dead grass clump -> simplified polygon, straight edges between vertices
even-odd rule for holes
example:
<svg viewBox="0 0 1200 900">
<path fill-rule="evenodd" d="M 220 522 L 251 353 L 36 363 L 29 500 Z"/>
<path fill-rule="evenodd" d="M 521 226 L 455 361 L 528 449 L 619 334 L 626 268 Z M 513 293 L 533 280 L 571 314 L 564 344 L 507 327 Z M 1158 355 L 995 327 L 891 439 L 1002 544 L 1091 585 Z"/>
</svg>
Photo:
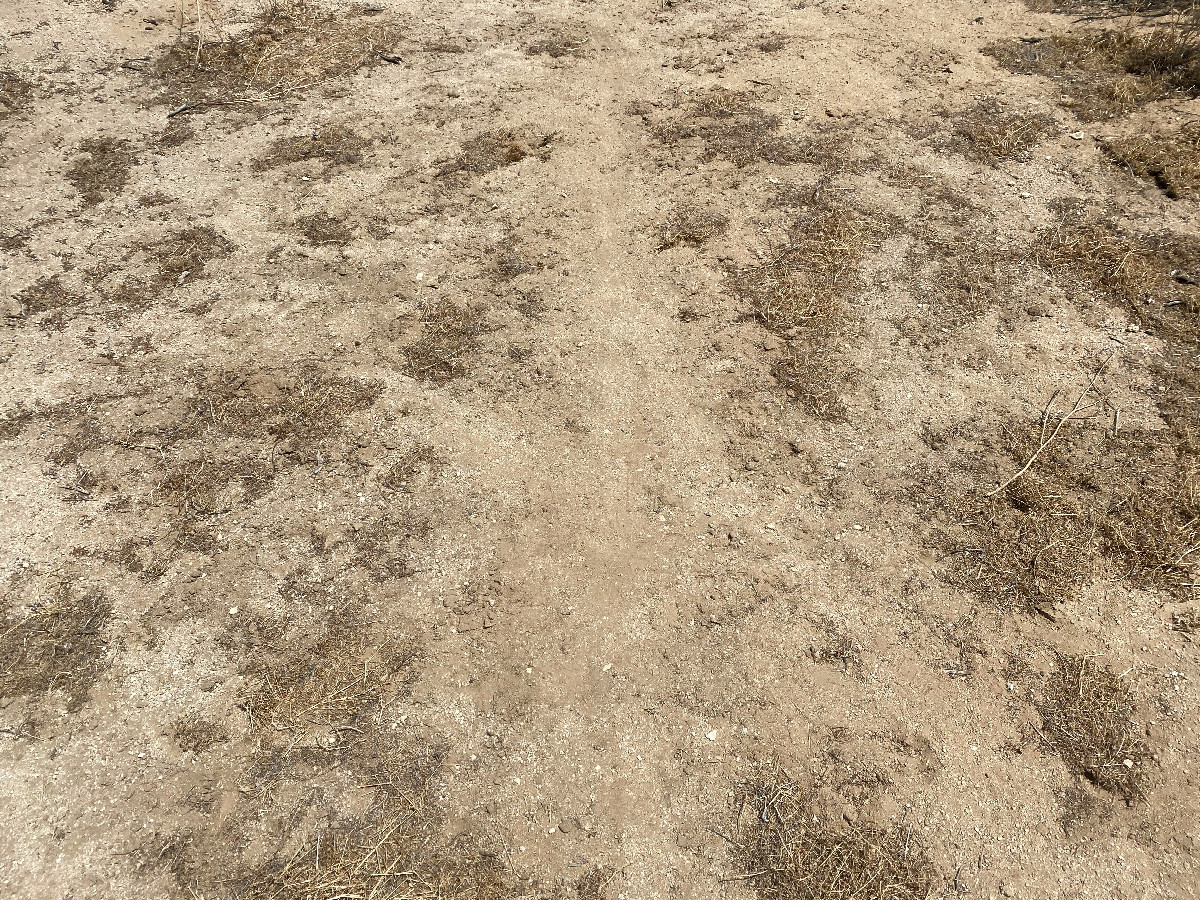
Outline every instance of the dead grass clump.
<svg viewBox="0 0 1200 900">
<path fill-rule="evenodd" d="M 118 195 L 128 182 L 130 170 L 137 164 L 138 158 L 132 144 L 127 140 L 104 137 L 83 140 L 78 149 L 80 155 L 67 172 L 66 177 L 79 194 L 85 207 L 93 206 L 112 196 Z"/>
<path fill-rule="evenodd" d="M 1193 348 L 1200 335 L 1200 242 L 1176 235 L 1136 235 L 1121 231 L 1108 222 L 1076 222 L 1063 224 L 1040 234 L 1033 248 L 1033 259 L 1053 274 L 1070 278 L 1107 295 L 1126 308 L 1139 324 L 1185 349 Z"/>
<path fill-rule="evenodd" d="M 405 452 L 389 467 L 380 481 L 381 486 L 390 490 L 411 492 L 441 473 L 446 461 L 432 445 L 418 444 Z"/>
<path fill-rule="evenodd" d="M 460 172 L 470 175 L 480 175 L 511 165 L 531 156 L 547 159 L 549 145 L 553 138 L 553 134 L 538 135 L 512 129 L 501 129 L 484 132 L 471 138 L 463 144 L 457 157 L 445 164 L 438 174 L 442 176 Z"/>
<path fill-rule="evenodd" d="M 854 281 L 855 270 L 866 243 L 865 229 L 856 216 L 842 208 L 829 209 L 817 207 L 796 221 L 790 231 L 787 244 L 775 252 L 770 260 L 759 265 L 730 272 L 727 277 L 727 287 L 735 297 L 748 304 L 754 317 L 766 328 L 782 337 L 793 338 L 804 335 L 814 339 L 833 329 L 842 312 L 843 301 Z"/>
<path fill-rule="evenodd" d="M 380 63 L 396 39 L 393 28 L 358 9 L 332 11 L 314 0 L 271 0 L 244 30 L 234 36 L 212 41 L 199 34 L 184 36 L 153 64 L 151 72 L 163 85 L 163 101 L 188 107 L 273 101 L 288 98 Z"/>
<path fill-rule="evenodd" d="M 311 245 L 345 245 L 353 240 L 353 232 L 344 220 L 331 216 L 323 211 L 313 214 L 297 217 L 295 221 L 296 228 Z"/>
<path fill-rule="evenodd" d="M 403 349 L 410 373 L 415 378 L 440 385 L 471 372 L 471 358 L 478 349 L 478 338 L 489 329 L 476 311 L 448 300 L 436 300 L 426 309 L 422 317 L 420 337 Z"/>
<path fill-rule="evenodd" d="M 765 263 L 727 273 L 726 288 L 768 330 L 783 338 L 784 346 L 774 365 L 773 376 L 790 398 L 803 404 L 813 415 L 828 421 L 843 421 L 848 413 L 841 394 L 855 379 L 855 371 L 834 349 L 835 340 L 842 334 L 846 321 L 845 301 L 854 284 L 858 264 L 867 243 L 867 229 L 857 217 L 845 209 L 814 206 L 795 221 L 785 244 Z"/>
<path fill-rule="evenodd" d="M 163 288 L 180 284 L 186 279 L 200 276 L 209 262 L 226 257 L 235 249 L 235 245 L 211 226 L 203 225 L 172 231 L 155 243 L 142 245 L 141 250 L 157 268 L 156 287 Z"/>
<path fill-rule="evenodd" d="M 937 874 L 920 839 L 909 830 L 879 828 L 835 820 L 820 812 L 812 797 L 780 770 L 774 769 L 740 787 L 737 795 L 738 813 L 732 838 L 735 856 L 743 871 L 736 875 L 765 900 L 850 900 L 854 898 L 886 898 L 890 900 L 926 900 L 934 894 Z"/>
<path fill-rule="evenodd" d="M 280 138 L 273 143 L 267 152 L 253 161 L 251 167 L 255 172 L 313 160 L 319 161 L 327 168 L 344 168 L 361 162 L 369 141 L 356 133 L 339 125 L 326 125 L 307 135 L 293 136 Z"/>
<path fill-rule="evenodd" d="M 1103 149 L 1115 163 L 1126 169 L 1134 176 L 1151 180 L 1171 199 L 1194 199 L 1200 196 L 1200 129 L 1186 126 L 1174 134 L 1158 133 L 1151 135 L 1137 135 L 1104 143 Z"/>
<path fill-rule="evenodd" d="M 1002 42 L 984 50 L 1012 73 L 1045 75 L 1056 79 L 1070 99 L 1068 104 L 1080 121 L 1096 121 L 1121 115 L 1145 103 L 1175 96 L 1190 98 L 1200 95 L 1200 43 L 1193 27 L 1162 27 L 1147 29 L 1131 26 L 1121 30 L 1084 30 L 1037 40 Z"/>
<path fill-rule="evenodd" d="M 69 710 L 78 710 L 86 701 L 93 685 L 107 666 L 104 629 L 111 615 L 112 606 L 99 589 L 83 587 L 70 581 L 60 583 L 50 598 L 34 604 L 24 613 L 8 607 L 0 620 L 0 698 L 23 696 L 37 698 L 57 689 L 67 694 Z"/>
<path fill-rule="evenodd" d="M 960 115 L 954 127 L 955 144 L 971 156 L 986 162 L 994 163 L 1003 160 L 1022 157 L 1045 138 L 1055 133 L 1055 125 L 1052 117 L 1039 113 L 1004 113 L 995 102 L 980 104 Z"/>
<path fill-rule="evenodd" d="M 229 740 L 228 731 L 224 725 L 207 719 L 196 713 L 192 713 L 177 720 L 174 724 L 174 734 L 177 745 L 186 752 L 201 753 Z"/>
<path fill-rule="evenodd" d="M 369 408 L 382 394 L 382 384 L 376 381 L 330 375 L 313 368 L 305 368 L 296 373 L 275 377 L 264 373 L 252 377 L 230 374 L 197 379 L 201 420 L 232 434 L 266 443 L 285 444 L 285 450 L 326 440 L 354 413 Z"/>
<path fill-rule="evenodd" d="M 556 59 L 566 56 L 582 56 L 589 39 L 585 35 L 567 31 L 552 31 L 544 37 L 528 45 L 525 52 L 529 56 L 546 55 Z"/>
<path fill-rule="evenodd" d="M 717 88 L 693 98 L 684 113 L 654 128 L 655 137 L 665 145 L 671 146 L 696 138 L 703 144 L 703 156 L 708 159 L 724 158 L 741 167 L 757 161 L 784 165 L 811 160 L 811 148 L 797 138 L 778 134 L 781 119 L 757 106 L 757 98 L 750 93 Z"/>
<path fill-rule="evenodd" d="M 23 316 L 33 316 L 48 312 L 53 313 L 64 311 L 82 302 L 82 298 L 65 287 L 58 276 L 41 277 L 37 282 L 17 293 L 15 297 Z"/>
<path fill-rule="evenodd" d="M 1137 736 L 1137 726 L 1133 719 L 1136 708 L 1132 693 L 1121 679 L 1089 658 L 1062 655 L 1046 686 L 1037 710 L 1042 718 L 1041 736 L 1063 759 L 1070 769 L 1100 787 L 1131 802 L 1144 796 L 1150 750 Z"/>
<path fill-rule="evenodd" d="M 26 109 L 32 100 L 33 87 L 28 81 L 9 71 L 0 72 L 0 122 Z"/>
<path fill-rule="evenodd" d="M 1174 432 L 1121 432 L 1114 437 L 1108 429 L 1067 426 L 1053 443 L 1045 443 L 1054 422 L 1036 426 L 1011 426 L 1002 438 L 1015 472 L 1033 458 L 1027 471 L 994 496 L 978 496 L 962 523 L 969 535 L 951 558 L 952 579 L 1003 608 L 1039 611 L 1053 619 L 1055 603 L 1073 596 L 1093 573 L 1097 561 L 1106 560 L 1116 574 L 1139 588 L 1160 590 L 1177 597 L 1189 596 L 1195 560 L 1191 556 L 1200 543 L 1200 458 L 1186 428 L 1181 426 Z"/>
<path fill-rule="evenodd" d="M 173 504 L 185 522 L 177 524 L 181 530 L 176 535 L 176 542 L 180 549 L 197 549 L 203 552 L 210 548 L 211 538 L 206 532 L 200 532 L 201 542 L 188 541 L 189 534 L 187 520 L 212 516 L 263 497 L 270 491 L 276 473 L 268 463 L 254 456 L 227 459 L 205 458 L 170 466 L 155 489 L 155 495 Z"/>
<path fill-rule="evenodd" d="M 728 226 L 729 221 L 727 217 L 715 211 L 689 204 L 684 204 L 675 209 L 666 223 L 659 228 L 660 238 L 658 249 L 665 250 L 683 244 L 691 246 L 700 246 L 712 238 L 724 233 Z"/>
</svg>

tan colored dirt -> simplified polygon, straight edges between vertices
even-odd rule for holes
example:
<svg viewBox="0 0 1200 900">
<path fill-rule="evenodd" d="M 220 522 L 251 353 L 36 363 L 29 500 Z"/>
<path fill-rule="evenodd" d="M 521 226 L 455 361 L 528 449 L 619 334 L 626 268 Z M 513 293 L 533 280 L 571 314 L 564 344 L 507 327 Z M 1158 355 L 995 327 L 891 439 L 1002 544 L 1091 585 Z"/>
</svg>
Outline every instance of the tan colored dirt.
<svg viewBox="0 0 1200 900">
<path fill-rule="evenodd" d="M 992 47 L 1090 28 L 1144 28 L 1102 2 L 1043 12 L 1018 2 L 719 2 L 688 0 L 279 3 L 268 9 L 247 0 L 10 0 L 0 5 L 0 840 L 0 895 L 17 898 L 767 898 L 848 897 L 1190 898 L 1200 896 L 1197 466 L 1198 207 L 1113 162 L 1110 142 L 1178 130 L 1200 110 L 1178 77 L 1112 118 L 1081 125 L 1059 75 L 1006 69 Z"/>
</svg>

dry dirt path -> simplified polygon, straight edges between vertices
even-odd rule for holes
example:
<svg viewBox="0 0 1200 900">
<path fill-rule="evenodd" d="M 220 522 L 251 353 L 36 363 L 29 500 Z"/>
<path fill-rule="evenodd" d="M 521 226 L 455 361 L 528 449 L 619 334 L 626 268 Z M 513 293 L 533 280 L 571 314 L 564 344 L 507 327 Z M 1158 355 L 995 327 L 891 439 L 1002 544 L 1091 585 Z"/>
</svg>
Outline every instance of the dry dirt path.
<svg viewBox="0 0 1200 900">
<path fill-rule="evenodd" d="M 1197 897 L 1196 532 L 1197 217 L 1187 161 L 1144 163 L 1123 140 L 1146 132 L 1184 153 L 1200 86 L 1174 24 L 1105 19 L 1123 3 L 911 2 L 328 3 L 18 0 L 0 11 L 0 281 L 0 894 L 23 898 L 642 898 Z M 1080 392 L 1086 415 L 1064 424 L 1015 483 L 991 493 L 1023 465 Z"/>
</svg>

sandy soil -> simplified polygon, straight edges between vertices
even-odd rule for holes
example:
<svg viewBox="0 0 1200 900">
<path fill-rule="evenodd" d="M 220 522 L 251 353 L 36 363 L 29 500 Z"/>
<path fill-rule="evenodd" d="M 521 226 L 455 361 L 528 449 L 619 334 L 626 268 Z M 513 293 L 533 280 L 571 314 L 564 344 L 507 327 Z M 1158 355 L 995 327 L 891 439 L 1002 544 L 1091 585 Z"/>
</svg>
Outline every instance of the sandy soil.
<svg viewBox="0 0 1200 900">
<path fill-rule="evenodd" d="M 262 8 L 241 0 L 9 0 L 0 10 L 0 822 L 0 894 L 18 898 L 430 897 L 727 898 L 888 897 L 1152 898 L 1200 896 L 1194 560 L 1198 526 L 1195 195 L 1165 187 L 1175 169 L 1114 163 L 1113 140 L 1185 130 L 1200 108 L 1188 83 L 1141 91 L 1095 114 L 1101 67 L 1021 68 L 1061 35 L 1159 26 L 1105 18 L 1118 4 L 1070 4 L 1059 14 L 1012 2 L 408 2 Z"/>
</svg>

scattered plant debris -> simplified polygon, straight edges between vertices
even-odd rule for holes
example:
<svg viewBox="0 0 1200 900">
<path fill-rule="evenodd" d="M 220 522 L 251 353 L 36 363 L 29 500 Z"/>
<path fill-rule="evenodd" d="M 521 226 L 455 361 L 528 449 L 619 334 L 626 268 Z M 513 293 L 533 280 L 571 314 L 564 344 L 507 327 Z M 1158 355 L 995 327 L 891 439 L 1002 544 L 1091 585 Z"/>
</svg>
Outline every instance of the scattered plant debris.
<svg viewBox="0 0 1200 900">
<path fill-rule="evenodd" d="M 530 44 L 526 49 L 527 56 L 546 55 L 556 59 L 566 56 L 581 56 L 588 42 L 587 36 L 578 33 L 563 31 L 553 31 L 544 37 Z"/>
<path fill-rule="evenodd" d="M 759 161 L 783 165 L 813 160 L 815 150 L 796 136 L 778 134 L 782 119 L 763 110 L 752 93 L 716 88 L 692 99 L 685 104 L 683 112 L 654 127 L 653 132 L 658 140 L 669 147 L 697 138 L 703 146 L 702 155 L 706 158 L 725 158 L 740 167 Z"/>
<path fill-rule="evenodd" d="M 876 828 L 871 826 L 832 820 L 817 809 L 811 797 L 779 768 L 772 768 L 765 776 L 741 785 L 737 793 L 738 814 L 732 839 L 735 856 L 743 870 L 735 875 L 764 900 L 829 900 L 833 898 L 887 898 L 891 900 L 926 900 L 934 894 L 938 876 L 919 837 L 910 830 Z"/>
<path fill-rule="evenodd" d="M 471 175 L 480 175 L 511 165 L 531 156 L 546 159 L 553 134 L 537 135 L 511 129 L 500 129 L 480 133 L 463 144 L 458 156 L 443 166 L 439 174 L 444 176 L 459 172 Z"/>
<path fill-rule="evenodd" d="M 979 103 L 958 117 L 954 129 L 954 143 L 974 158 L 993 163 L 1003 160 L 1022 157 L 1045 138 L 1055 133 L 1056 129 L 1052 118 L 1042 113 L 1011 113 L 1003 111 L 995 101 Z"/>
<path fill-rule="evenodd" d="M 39 697 L 57 689 L 67 694 L 69 710 L 78 710 L 87 701 L 91 688 L 107 666 L 107 641 L 102 634 L 113 609 L 101 590 L 65 580 L 58 584 L 51 596 L 22 611 L 9 606 L 0 618 L 0 698 L 23 696 Z"/>
<path fill-rule="evenodd" d="M 66 177 L 79 194 L 85 207 L 93 206 L 120 193 L 128 182 L 130 170 L 139 161 L 131 141 L 107 137 L 85 139 L 77 149 L 80 155 L 68 170 Z"/>
<path fill-rule="evenodd" d="M 30 82 L 10 71 L 0 71 L 0 122 L 23 111 L 31 103 L 33 88 Z"/>
<path fill-rule="evenodd" d="M 251 169 L 258 171 L 314 160 L 321 162 L 327 169 L 342 168 L 360 163 L 369 144 L 367 139 L 340 125 L 326 125 L 308 135 L 290 136 L 277 139 L 266 152 L 251 163 Z"/>
<path fill-rule="evenodd" d="M 715 211 L 690 204 L 684 204 L 675 209 L 668 220 L 660 228 L 660 241 L 658 249 L 665 250 L 683 244 L 699 246 L 724 232 L 730 223 L 727 217 Z"/>
<path fill-rule="evenodd" d="M 1140 134 L 1103 143 L 1104 150 L 1116 164 L 1126 169 L 1136 177 L 1150 179 L 1171 199 L 1195 199 L 1200 196 L 1200 129 L 1191 123 L 1173 134 L 1162 133 Z"/>
<path fill-rule="evenodd" d="M 174 729 L 176 743 L 182 750 L 195 753 L 201 753 L 230 739 L 226 727 L 194 713 L 181 718 L 175 722 Z"/>
<path fill-rule="evenodd" d="M 404 354 L 413 377 L 438 384 L 442 384 L 466 374 L 471 370 L 471 357 L 478 348 L 478 338 L 489 329 L 476 311 L 448 300 L 438 300 L 432 302 L 422 315 L 421 335 L 404 349 Z"/>
<path fill-rule="evenodd" d="M 1144 796 L 1150 750 L 1137 736 L 1134 697 L 1124 681 L 1090 658 L 1062 655 L 1047 684 L 1038 710 L 1042 720 L 1040 735 L 1046 744 L 1061 756 L 1070 769 L 1098 786 L 1131 802 Z"/>
<path fill-rule="evenodd" d="M 353 232 L 344 220 L 331 216 L 323 211 L 312 214 L 297 217 L 295 221 L 296 228 L 310 244 L 318 245 L 329 244 L 341 246 L 353 241 Z"/>
<path fill-rule="evenodd" d="M 1065 103 L 1081 121 L 1088 122 L 1120 116 L 1145 103 L 1172 97 L 1189 99 L 1200 95 L 1200 46 L 1194 29 L 1171 27 L 1141 28 L 1132 25 L 1120 30 L 1085 29 L 1042 39 L 1011 41 L 993 45 L 984 51 L 1013 73 L 1053 77 L 1069 98 Z"/>
<path fill-rule="evenodd" d="M 388 22 L 365 13 L 364 9 L 331 10 L 313 0 L 276 0 L 266 5 L 243 32 L 214 42 L 199 34 L 184 35 L 151 65 L 150 73 L 162 83 L 162 101 L 176 106 L 176 113 L 207 106 L 274 101 L 292 97 L 382 63 L 397 38 L 394 29 Z"/>
</svg>

